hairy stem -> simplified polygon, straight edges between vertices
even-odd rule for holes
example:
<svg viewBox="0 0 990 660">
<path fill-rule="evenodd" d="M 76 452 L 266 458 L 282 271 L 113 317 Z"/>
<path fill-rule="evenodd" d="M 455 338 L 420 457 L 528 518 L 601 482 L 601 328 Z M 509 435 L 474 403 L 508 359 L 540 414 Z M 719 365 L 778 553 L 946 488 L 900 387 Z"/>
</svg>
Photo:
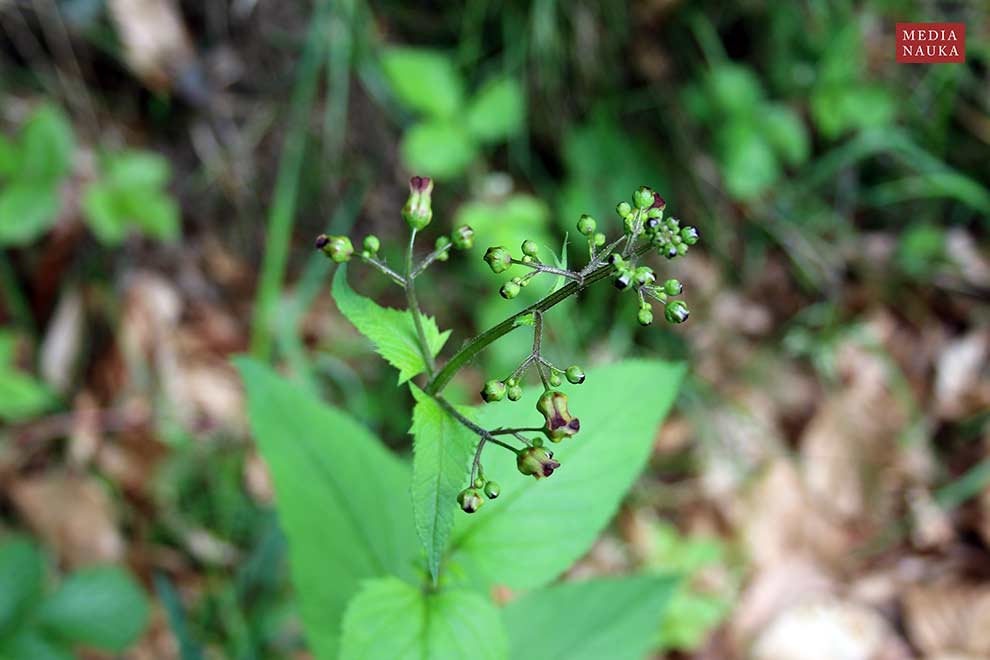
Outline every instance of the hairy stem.
<svg viewBox="0 0 990 660">
<path fill-rule="evenodd" d="M 436 249 L 425 257 L 412 271 L 410 275 L 410 279 L 414 279 L 424 271 L 435 261 L 444 254 L 450 251 L 453 247 L 451 243 L 449 243 L 440 248 Z"/>
<path fill-rule="evenodd" d="M 426 339 L 421 317 L 421 312 L 416 295 L 413 277 L 413 250 L 417 231 L 414 227 L 411 232 L 407 253 L 405 276 L 405 289 L 408 307 L 412 315 L 420 349 L 427 367 L 427 374 L 432 380 L 436 371 L 436 365 L 433 354 Z"/>
</svg>

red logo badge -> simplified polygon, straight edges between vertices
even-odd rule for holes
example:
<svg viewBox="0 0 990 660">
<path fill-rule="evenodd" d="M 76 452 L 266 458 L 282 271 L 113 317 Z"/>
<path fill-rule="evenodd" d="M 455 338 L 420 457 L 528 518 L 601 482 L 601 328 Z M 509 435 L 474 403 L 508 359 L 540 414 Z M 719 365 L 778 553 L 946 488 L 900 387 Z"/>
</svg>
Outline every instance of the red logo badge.
<svg viewBox="0 0 990 660">
<path fill-rule="evenodd" d="M 896 61 L 900 63 L 960 63 L 965 61 L 965 23 L 896 23 Z"/>
</svg>

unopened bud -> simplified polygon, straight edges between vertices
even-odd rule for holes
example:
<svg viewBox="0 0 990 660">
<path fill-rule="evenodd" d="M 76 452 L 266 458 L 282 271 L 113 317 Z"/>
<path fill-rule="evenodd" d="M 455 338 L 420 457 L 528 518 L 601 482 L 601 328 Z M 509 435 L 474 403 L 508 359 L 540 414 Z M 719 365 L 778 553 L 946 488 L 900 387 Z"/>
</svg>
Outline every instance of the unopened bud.
<svg viewBox="0 0 990 660">
<path fill-rule="evenodd" d="M 501 381 L 492 379 L 486 382 L 480 394 L 485 402 L 491 402 L 500 401 L 505 397 L 507 388 L 505 384 Z"/>
<path fill-rule="evenodd" d="M 322 251 L 332 260 L 337 263 L 343 263 L 349 261 L 354 251 L 353 247 L 349 238 L 345 236 L 337 236 L 321 234 L 316 240 L 316 247 Z"/>
<path fill-rule="evenodd" d="M 409 226 L 416 230 L 421 230 L 430 224 L 432 217 L 432 195 L 433 183 L 431 178 L 415 176 L 409 180 L 409 196 L 405 205 L 402 210 L 402 216 Z"/>
<path fill-rule="evenodd" d="M 473 248 L 474 234 L 473 229 L 467 225 L 463 225 L 458 227 L 452 232 L 451 237 L 454 247 L 460 250 L 467 250 Z"/>
<path fill-rule="evenodd" d="M 499 274 L 505 271 L 511 266 L 512 260 L 511 253 L 505 248 L 500 245 L 495 247 L 489 247 L 483 258 L 494 273 Z"/>
</svg>

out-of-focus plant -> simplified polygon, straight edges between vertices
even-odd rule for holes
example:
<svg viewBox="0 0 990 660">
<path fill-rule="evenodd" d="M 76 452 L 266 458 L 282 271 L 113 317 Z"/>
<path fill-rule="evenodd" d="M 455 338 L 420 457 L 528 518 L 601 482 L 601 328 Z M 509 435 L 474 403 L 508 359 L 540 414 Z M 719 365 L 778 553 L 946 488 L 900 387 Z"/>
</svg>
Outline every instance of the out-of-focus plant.
<svg viewBox="0 0 990 660">
<path fill-rule="evenodd" d="M 381 63 L 383 72 L 393 93 L 400 103 L 416 115 L 418 120 L 405 131 L 400 149 L 406 168 L 439 179 L 449 179 L 462 175 L 477 157 L 482 147 L 500 143 L 518 133 L 524 125 L 524 97 L 520 81 L 506 76 L 496 76 L 487 80 L 469 97 L 465 91 L 466 85 L 452 58 L 439 51 L 408 47 L 389 47 L 382 52 Z"/>
<path fill-rule="evenodd" d="M 55 106 L 43 105 L 30 116 L 23 126 L 17 139 L 10 140 L 0 135 L 0 246 L 24 246 L 32 244 L 53 226 L 62 208 L 60 186 L 71 173 L 76 144 L 71 125 L 63 113 Z M 98 176 L 86 184 L 82 197 L 82 217 L 99 241 L 107 245 L 118 245 L 133 231 L 160 240 L 173 240 L 178 236 L 180 227 L 178 206 L 165 189 L 171 176 L 169 162 L 161 155 L 145 151 L 125 150 L 108 152 L 102 155 Z"/>
<path fill-rule="evenodd" d="M 0 331 L 0 420 L 10 422 L 26 419 L 43 412 L 52 406 L 56 399 L 55 395 L 40 381 L 15 367 L 17 340 L 15 335 L 9 332 Z"/>
<path fill-rule="evenodd" d="M 432 252 L 417 260 L 415 238 L 432 223 L 432 180 L 414 176 L 402 215 L 411 231 L 403 265 L 395 269 L 383 261 L 381 240 L 371 234 L 356 248 L 348 237 L 320 235 L 316 246 L 337 264 L 359 260 L 377 270 L 404 292 L 408 309 L 387 309 L 351 290 L 343 268 L 334 276 L 333 295 L 342 313 L 372 342 L 377 352 L 397 369 L 416 403 L 412 418 L 413 459 L 411 468 L 384 450 L 376 439 L 343 412 L 323 404 L 256 361 L 240 359 L 253 431 L 274 478 L 282 524 L 290 541 L 290 561 L 311 648 L 322 658 L 393 658 L 404 654 L 424 658 L 462 657 L 466 648 L 478 658 L 601 657 L 603 638 L 613 656 L 636 657 L 648 651 L 655 638 L 656 613 L 667 601 L 674 582 L 663 576 L 600 581 L 542 589 L 588 549 L 645 463 L 656 427 L 671 404 L 683 371 L 680 365 L 654 361 L 628 361 L 586 373 L 579 365 L 557 367 L 544 352 L 544 318 L 555 305 L 606 279 L 635 300 L 639 324 L 652 324 L 654 302 L 670 324 L 684 322 L 689 315 L 678 280 L 661 281 L 643 261 L 651 251 L 673 260 L 698 241 L 698 231 L 664 215 L 666 202 L 645 186 L 615 208 L 624 232 L 611 241 L 595 219 L 584 214 L 577 222 L 588 264 L 578 269 L 548 263 L 538 242 L 526 238 L 516 252 L 500 244 L 489 247 L 482 258 L 492 272 L 508 277 L 498 292 L 505 300 L 514 300 L 539 277 L 553 284 L 547 294 L 467 342 L 442 366 L 435 359 L 450 335 L 420 311 L 417 279 L 432 265 L 473 247 L 476 232 L 465 224 L 436 239 Z M 464 407 L 453 404 L 442 393 L 457 373 L 497 340 L 521 329 L 533 342 L 511 372 L 485 382 L 480 395 L 485 402 L 530 400 L 540 421 L 521 419 L 511 406 Z M 495 582 L 530 592 L 501 615 L 486 594 Z M 566 635 L 532 631 L 532 611 L 567 612 L 551 622 L 571 626 Z M 509 460 L 484 459 L 486 446 L 506 451 Z M 524 387 L 526 374 L 538 375 L 540 387 Z M 455 508 L 473 515 L 455 519 Z M 579 390 L 564 393 L 564 380 Z"/>
<path fill-rule="evenodd" d="M 60 660 L 76 657 L 73 649 L 79 646 L 118 654 L 132 644 L 142 633 L 148 621 L 150 608 L 145 594 L 128 572 L 118 567 L 105 566 L 80 569 L 65 576 L 54 590 L 49 589 L 45 560 L 34 543 L 24 537 L 9 537 L 0 543 L 0 656 L 3 660 L 40 659 Z"/>
<path fill-rule="evenodd" d="M 779 181 L 783 167 L 801 165 L 809 156 L 809 137 L 800 116 L 788 105 L 769 100 L 758 77 L 746 66 L 724 62 L 713 66 L 701 83 L 686 88 L 684 95 L 686 105 L 694 116 L 712 129 L 715 152 L 727 190 L 734 198 L 750 200 L 760 197 Z"/>
</svg>

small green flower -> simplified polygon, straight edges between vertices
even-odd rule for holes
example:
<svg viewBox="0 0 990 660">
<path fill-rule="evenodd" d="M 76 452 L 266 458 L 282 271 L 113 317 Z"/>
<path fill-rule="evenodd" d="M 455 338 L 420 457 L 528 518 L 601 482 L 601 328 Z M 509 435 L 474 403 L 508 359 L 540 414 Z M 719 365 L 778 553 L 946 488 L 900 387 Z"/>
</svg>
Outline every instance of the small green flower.
<svg viewBox="0 0 990 660">
<path fill-rule="evenodd" d="M 521 244 L 521 249 L 524 255 L 532 257 L 537 257 L 539 250 L 538 246 L 535 241 L 527 239 Z"/>
<path fill-rule="evenodd" d="M 562 380 L 560 376 L 557 372 L 552 372 L 549 378 L 549 382 L 552 387 L 557 387 L 562 384 Z"/>
<path fill-rule="evenodd" d="M 517 384 L 508 387 L 507 394 L 508 399 L 513 402 L 518 401 L 523 397 L 523 391 L 522 387 Z"/>
<path fill-rule="evenodd" d="M 647 209 L 653 205 L 654 201 L 654 193 L 650 188 L 643 186 L 633 193 L 633 201 L 636 207 L 640 209 Z"/>
<path fill-rule="evenodd" d="M 522 283 L 517 283 L 513 281 L 509 281 L 502 285 L 499 292 L 504 299 L 511 299 L 516 297 L 520 292 Z"/>
<path fill-rule="evenodd" d="M 511 253 L 505 248 L 500 245 L 495 247 L 489 247 L 483 258 L 488 264 L 491 269 L 494 273 L 499 274 L 505 271 L 511 266 L 512 260 Z"/>
<path fill-rule="evenodd" d="M 627 202 L 621 202 L 616 206 L 616 211 L 620 218 L 626 218 L 632 211 L 631 205 Z"/>
<path fill-rule="evenodd" d="M 675 296 L 680 294 L 682 292 L 683 288 L 682 284 L 676 279 L 669 279 L 663 284 L 663 289 L 665 293 L 671 296 Z"/>
<path fill-rule="evenodd" d="M 376 235 L 370 235 L 364 238 L 363 245 L 364 249 L 368 251 L 372 255 L 376 254 L 380 249 L 380 241 Z"/>
<path fill-rule="evenodd" d="M 505 383 L 501 381 L 492 379 L 486 382 L 480 394 L 485 402 L 491 402 L 500 401 L 505 397 L 507 390 Z"/>
<path fill-rule="evenodd" d="M 600 232 L 596 232 L 593 237 L 593 243 L 595 247 L 602 247 L 606 244 L 607 238 L 605 234 Z"/>
<path fill-rule="evenodd" d="M 485 499 L 477 489 L 473 488 L 468 488 L 461 491 L 457 497 L 457 501 L 463 511 L 467 513 L 473 513 L 480 509 L 485 504 Z"/>
<path fill-rule="evenodd" d="M 451 239 L 456 249 L 461 250 L 467 250 L 473 248 L 474 234 L 473 229 L 467 225 L 463 225 L 456 228 L 451 235 Z"/>
<path fill-rule="evenodd" d="M 345 236 L 329 236 L 325 234 L 321 234 L 316 240 L 315 246 L 322 251 L 332 260 L 336 263 L 343 263 L 349 261 L 354 252 L 352 244 L 349 238 Z"/>
<path fill-rule="evenodd" d="M 440 251 L 451 243 L 450 239 L 446 236 L 439 236 L 435 242 L 435 250 Z M 436 261 L 447 261 L 449 258 L 449 251 L 445 251 L 441 253 L 436 257 Z"/>
<path fill-rule="evenodd" d="M 576 434 L 580 429 L 580 420 L 569 413 L 567 405 L 568 401 L 566 394 L 555 390 L 548 390 L 541 396 L 536 405 L 537 410 L 543 415 L 546 421 L 544 432 L 552 442 L 559 442 L 566 437 Z"/>
<path fill-rule="evenodd" d="M 572 384 L 582 384 L 585 380 L 586 376 L 582 368 L 576 365 L 573 365 L 566 368 L 565 375 L 568 381 Z"/>
<path fill-rule="evenodd" d="M 652 309 L 647 305 L 639 309 L 637 317 L 638 322 L 643 326 L 647 326 L 651 324 L 653 320 L 653 316 Z"/>
<path fill-rule="evenodd" d="M 695 227 L 689 226 L 681 229 L 680 235 L 684 243 L 688 245 L 694 245 L 701 239 L 698 231 Z"/>
<path fill-rule="evenodd" d="M 676 300 L 667 303 L 665 307 L 665 317 L 668 322 L 676 324 L 681 323 L 687 320 L 689 316 L 689 310 L 687 304 L 681 300 Z"/>
<path fill-rule="evenodd" d="M 484 495 L 490 499 L 496 499 L 500 494 L 500 487 L 498 483 L 493 481 L 488 481 L 484 487 Z"/>
<path fill-rule="evenodd" d="M 653 270 L 647 266 L 640 266 L 635 269 L 634 274 L 634 278 L 637 284 L 641 286 L 652 284 L 656 279 Z"/>
<path fill-rule="evenodd" d="M 591 236 L 595 231 L 597 224 L 594 218 L 586 214 L 581 216 L 577 224 L 577 229 L 582 235 Z"/>
<path fill-rule="evenodd" d="M 560 467 L 560 463 L 553 459 L 553 453 L 541 447 L 534 444 L 534 446 L 517 451 L 517 468 L 522 475 L 532 476 L 538 480 L 552 475 L 554 471 Z"/>
<path fill-rule="evenodd" d="M 430 224 L 432 217 L 432 199 L 433 181 L 427 177 L 413 176 L 409 182 L 409 196 L 405 205 L 402 210 L 402 216 L 409 226 L 416 230 L 421 230 Z"/>
<path fill-rule="evenodd" d="M 628 267 L 624 267 L 615 274 L 613 281 L 615 288 L 622 290 L 626 289 L 632 284 L 634 271 Z"/>
</svg>

